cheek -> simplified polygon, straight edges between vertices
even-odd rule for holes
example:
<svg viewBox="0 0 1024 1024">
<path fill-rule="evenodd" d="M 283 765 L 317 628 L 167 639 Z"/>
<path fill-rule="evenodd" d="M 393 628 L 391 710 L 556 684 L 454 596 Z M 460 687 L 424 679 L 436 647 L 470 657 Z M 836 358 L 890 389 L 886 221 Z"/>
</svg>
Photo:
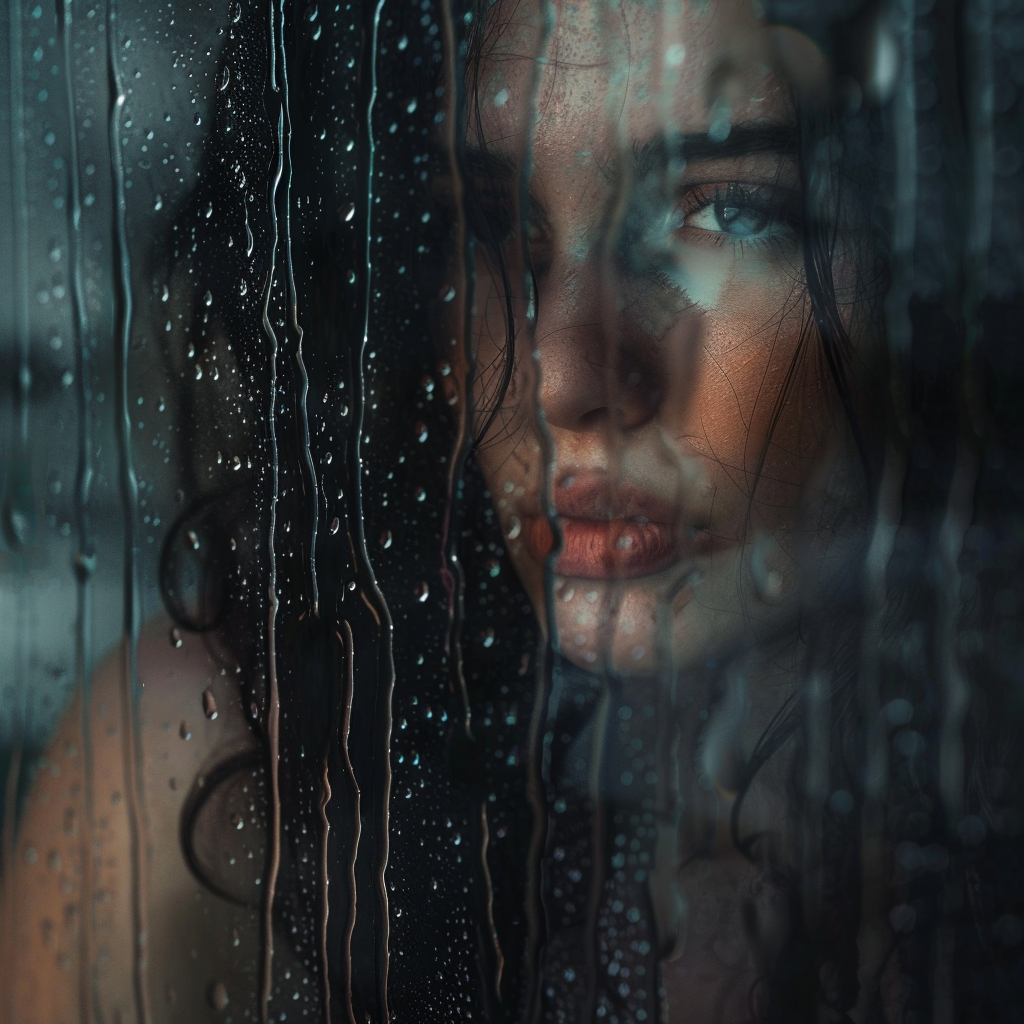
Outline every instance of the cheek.
<svg viewBox="0 0 1024 1024">
<path fill-rule="evenodd" d="M 745 287 L 738 302 L 702 316 L 702 339 L 690 390 L 689 435 L 695 447 L 727 470 L 737 485 L 748 489 L 756 480 L 760 497 L 768 500 L 767 490 L 790 490 L 802 484 L 821 445 L 825 431 L 824 388 L 813 335 L 806 331 L 807 310 L 804 293 L 794 288 L 791 281 L 771 281 L 757 288 Z"/>
</svg>

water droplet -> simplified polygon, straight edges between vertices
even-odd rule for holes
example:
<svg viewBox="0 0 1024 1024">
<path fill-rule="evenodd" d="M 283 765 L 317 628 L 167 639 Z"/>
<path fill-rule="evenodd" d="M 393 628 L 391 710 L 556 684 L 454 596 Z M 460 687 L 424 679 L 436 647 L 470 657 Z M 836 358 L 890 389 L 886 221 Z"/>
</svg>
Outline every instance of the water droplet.
<svg viewBox="0 0 1024 1024">
<path fill-rule="evenodd" d="M 674 68 L 678 68 L 683 64 L 685 57 L 685 47 L 679 43 L 670 45 L 666 50 L 665 55 L 665 63 L 667 67 Z"/>
<path fill-rule="evenodd" d="M 388 528 L 382 531 L 380 538 L 380 544 L 385 550 L 391 547 L 393 540 L 392 533 Z"/>
<path fill-rule="evenodd" d="M 489 576 L 492 578 L 496 578 L 500 575 L 501 569 L 500 563 L 495 559 L 490 559 L 485 563 L 485 567 Z"/>
<path fill-rule="evenodd" d="M 207 290 L 203 298 L 204 304 L 208 307 L 212 306 L 213 301 L 213 297 L 211 291 Z"/>
<path fill-rule="evenodd" d="M 507 535 L 509 539 L 514 540 L 520 536 L 522 527 L 518 517 L 512 516 L 509 520 L 509 525 L 507 531 Z"/>
<path fill-rule="evenodd" d="M 229 10 L 229 18 L 231 22 L 237 24 L 242 19 L 242 5 L 241 0 L 232 0 Z"/>
<path fill-rule="evenodd" d="M 425 423 L 421 422 L 417 422 L 415 425 L 415 430 L 418 442 L 422 443 L 426 441 L 428 437 L 428 429 Z"/>
<path fill-rule="evenodd" d="M 205 209 L 205 218 L 209 219 L 212 217 L 214 209 L 212 201 L 208 203 Z"/>
<path fill-rule="evenodd" d="M 229 66 L 225 65 L 222 70 L 221 75 L 221 79 L 219 85 L 219 89 L 222 91 L 226 90 L 230 82 L 231 76 L 231 71 Z"/>
<path fill-rule="evenodd" d="M 429 587 L 426 581 L 423 581 L 414 588 L 414 595 L 420 603 L 424 602 L 428 599 L 429 593 Z"/>
<path fill-rule="evenodd" d="M 336 534 L 340 527 L 340 520 L 338 517 L 334 517 L 330 525 L 329 531 L 332 536 Z"/>
<path fill-rule="evenodd" d="M 206 687 L 202 695 L 203 712 L 207 719 L 214 720 L 218 717 L 218 711 L 215 699 L 211 689 Z"/>
<path fill-rule="evenodd" d="M 219 1012 L 225 1011 L 229 1003 L 229 997 L 225 985 L 221 982 L 215 982 L 211 987 L 209 991 L 209 1001 L 211 1006 Z"/>
<path fill-rule="evenodd" d="M 230 815 L 230 824 L 237 830 L 242 830 L 244 827 L 244 820 L 243 816 L 235 812 Z"/>
<path fill-rule="evenodd" d="M 354 218 L 356 210 L 355 202 L 351 202 L 345 210 L 343 214 L 343 218 L 345 222 L 350 222 Z"/>
<path fill-rule="evenodd" d="M 179 729 L 179 736 L 184 740 L 190 740 L 192 735 L 188 725 L 187 721 L 183 719 L 180 724 Z"/>
<path fill-rule="evenodd" d="M 173 627 L 170 631 L 170 639 L 171 645 L 175 648 L 180 648 L 183 643 L 181 632 L 178 627 Z"/>
<path fill-rule="evenodd" d="M 407 36 L 402 36 L 397 43 L 397 47 L 399 51 L 403 51 L 407 48 L 408 44 L 408 40 Z"/>
<path fill-rule="evenodd" d="M 163 202 L 161 194 L 156 194 L 154 200 L 154 211 L 160 211 L 163 207 Z"/>
<path fill-rule="evenodd" d="M 74 571 L 76 576 L 80 581 L 85 582 L 92 574 L 95 570 L 96 566 L 96 557 L 95 553 L 77 552 L 74 557 Z"/>
<path fill-rule="evenodd" d="M 414 490 L 414 497 L 417 502 L 423 502 L 426 497 L 426 492 L 424 488 L 420 487 L 416 487 Z"/>
<path fill-rule="evenodd" d="M 194 123 L 197 127 L 201 125 L 202 121 L 200 113 L 197 112 L 194 117 Z"/>
<path fill-rule="evenodd" d="M 200 542 L 198 536 L 194 530 L 188 530 L 186 534 L 186 539 L 193 550 L 199 550 L 200 546 Z"/>
<path fill-rule="evenodd" d="M 417 98 L 412 98 L 408 103 L 406 109 L 407 113 L 411 114 L 414 113 L 417 108 Z"/>
</svg>

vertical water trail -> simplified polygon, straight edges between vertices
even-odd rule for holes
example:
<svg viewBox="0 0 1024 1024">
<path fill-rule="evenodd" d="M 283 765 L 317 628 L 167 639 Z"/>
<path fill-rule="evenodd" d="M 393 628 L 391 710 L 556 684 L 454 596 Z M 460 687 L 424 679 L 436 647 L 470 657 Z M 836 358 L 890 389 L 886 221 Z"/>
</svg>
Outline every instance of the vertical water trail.
<svg viewBox="0 0 1024 1024">
<path fill-rule="evenodd" d="M 22 53 L 22 9 L 20 0 L 11 0 L 9 8 L 9 71 L 11 134 L 10 147 L 12 186 L 10 200 L 14 285 L 15 328 L 18 365 L 18 377 L 16 393 L 17 434 L 2 503 L 2 529 L 13 549 L 22 548 L 28 539 L 25 497 L 31 498 L 28 453 L 29 399 L 30 382 L 27 259 L 28 221 L 26 150 Z M 10 718 L 15 747 L 12 754 L 5 783 L 5 815 L 2 832 L 3 848 L 0 852 L 9 877 L 14 877 L 17 862 L 15 818 L 22 763 L 21 740 L 26 730 L 25 701 L 28 694 L 25 649 L 26 637 L 21 618 L 24 607 L 25 572 L 20 560 L 15 565 L 16 613 L 18 620 L 12 625 L 17 654 L 15 660 L 18 670 L 16 706 Z M 8 948 L 15 951 L 17 942 L 11 942 Z"/>
<path fill-rule="evenodd" d="M 541 956 L 545 930 L 543 895 L 543 863 L 547 832 L 547 815 L 545 780 L 549 778 L 551 734 L 549 716 L 553 698 L 550 685 L 553 663 L 552 651 L 557 642 L 553 581 L 555 561 L 561 548 L 561 533 L 551 498 L 551 477 L 554 471 L 555 450 L 540 401 L 541 387 L 539 359 L 523 360 L 533 374 L 529 389 L 540 437 L 542 477 L 540 483 L 539 503 L 554 542 L 544 566 L 544 595 L 545 635 L 540 641 L 544 648 L 537 660 L 537 674 L 529 737 L 528 795 L 533 811 L 533 833 L 531 838 L 527 879 L 527 906 L 528 930 L 526 958 L 527 1021 L 540 1020 L 543 996 Z M 524 333 L 531 357 L 536 355 L 536 314 L 538 298 L 529 245 L 528 217 L 530 180 L 533 168 L 533 140 L 541 114 L 539 103 L 540 86 L 551 38 L 555 27 L 555 9 L 551 0 L 542 0 L 542 22 L 527 107 L 531 114 L 531 122 L 524 141 L 518 188 L 518 213 L 526 279 L 523 283 L 531 300 L 532 316 L 528 311 Z"/>
<path fill-rule="evenodd" d="M 366 130 L 368 142 L 366 236 L 365 256 L 366 278 L 364 320 L 357 365 L 358 393 L 354 408 L 353 483 L 353 526 L 358 553 L 373 601 L 362 591 L 361 596 L 380 626 L 384 650 L 384 678 L 375 682 L 384 686 L 384 730 L 382 756 L 383 773 L 381 838 L 377 875 L 381 917 L 377 947 L 379 1008 L 384 1024 L 391 1020 L 388 986 L 390 932 L 389 905 L 386 884 L 386 872 L 389 854 L 390 805 L 392 775 L 390 761 L 390 742 L 392 730 L 392 706 L 395 676 L 392 643 L 393 624 L 387 604 L 378 586 L 366 545 L 362 501 L 362 435 L 365 417 L 365 365 L 373 291 L 372 234 L 373 223 L 375 150 L 373 113 L 378 89 L 377 57 L 380 20 L 385 0 L 377 0 L 374 10 L 370 36 L 370 91 L 366 114 Z"/>
<path fill-rule="evenodd" d="M 151 1018 L 147 978 L 148 906 L 148 846 L 140 711 L 141 683 L 138 673 L 138 649 L 140 624 L 136 528 L 137 484 L 131 450 L 131 425 L 128 401 L 128 362 L 133 315 L 131 269 L 127 240 L 125 175 L 121 149 L 121 119 L 125 102 L 117 54 L 118 24 L 116 0 L 107 0 L 107 69 L 110 94 L 109 131 L 110 160 L 114 184 L 115 331 L 115 383 L 120 481 L 124 536 L 124 631 L 122 665 L 124 689 L 124 749 L 131 855 L 133 939 L 134 958 L 133 979 L 139 1024 L 148 1024 Z"/>
<path fill-rule="evenodd" d="M 16 402 L 18 426 L 15 462 L 22 465 L 24 473 L 28 471 L 29 419 L 31 381 L 28 295 L 27 250 L 29 234 L 26 159 L 27 161 L 22 52 L 22 0 L 9 0 L 10 45 L 9 50 L 9 69 L 11 124 L 11 161 L 12 183 L 11 203 L 14 292 L 15 323 L 18 363 Z M 21 513 L 14 505 L 21 480 L 13 485 L 9 479 L 4 512 L 12 540 L 27 540 L 10 517 Z"/>
<path fill-rule="evenodd" d="M 269 751 L 270 804 L 268 808 L 268 851 L 266 884 L 264 888 L 262 930 L 263 952 L 260 969 L 260 1013 L 263 1024 L 269 1023 L 269 1004 L 272 992 L 274 943 L 273 932 L 273 907 L 280 864 L 280 846 L 281 818 L 279 765 L 279 738 L 280 716 L 276 655 L 276 620 L 279 604 L 277 592 L 276 541 L 277 504 L 279 497 L 279 458 L 276 423 L 278 339 L 270 321 L 270 305 L 274 284 L 278 242 L 277 191 L 283 173 L 283 108 L 279 108 L 276 133 L 276 162 L 270 184 L 268 198 L 271 221 L 270 258 L 263 298 L 262 326 L 269 346 L 270 374 L 267 418 L 271 475 L 271 492 L 267 540 L 268 548 L 268 602 L 267 665 L 268 681 L 267 732 Z M 276 37 L 274 8 L 271 0 L 271 53 L 276 49 L 274 41 Z M 276 92 L 276 84 L 271 77 L 270 86 Z"/>
<path fill-rule="evenodd" d="M 884 916 L 887 911 L 885 885 L 884 806 L 888 773 L 887 735 L 881 712 L 881 678 L 880 651 L 887 593 L 886 580 L 901 516 L 906 454 L 889 444 L 877 494 L 874 527 L 865 558 L 863 583 L 866 612 L 860 646 L 860 670 L 857 682 L 861 717 L 864 724 L 864 791 L 861 818 L 861 922 L 857 942 L 861 955 L 859 973 L 860 990 L 854 1020 L 865 1020 L 877 992 L 878 975 L 892 939 Z M 892 232 L 893 274 L 885 310 L 892 375 L 890 400 L 894 417 L 899 417 L 903 409 L 902 377 L 908 360 L 912 332 L 909 305 L 913 284 L 912 260 L 915 240 L 917 156 L 917 130 L 915 110 L 914 48 L 914 0 L 901 0 L 893 5 L 894 30 L 898 33 L 902 62 L 893 100 L 893 135 L 896 151 L 896 205 Z"/>
<path fill-rule="evenodd" d="M 602 768 L 606 753 L 614 668 L 612 649 L 621 601 L 621 584 L 614 587 L 605 611 L 610 620 L 605 631 L 600 656 L 600 694 L 594 730 L 595 741 L 590 753 L 589 788 L 593 805 L 593 817 L 590 839 L 591 872 L 586 924 L 586 966 L 588 981 L 586 1019 L 593 1020 L 597 1011 L 599 983 L 601 977 L 599 916 L 607 878 L 608 809 L 601 791 Z M 605 394 L 609 413 L 606 440 L 609 478 L 613 489 L 621 479 L 622 425 L 615 400 L 621 351 L 618 279 L 615 256 L 628 206 L 633 180 L 633 162 L 623 159 L 618 161 L 615 185 L 602 220 L 600 271 L 602 280 L 600 321 L 603 325 Z M 631 57 L 628 40 L 623 44 L 619 9 L 606 4 L 602 9 L 602 28 L 610 77 L 614 83 L 623 68 L 628 78 Z M 618 88 L 609 88 L 604 115 L 614 134 L 617 154 L 627 154 L 630 148 L 629 121 L 621 116 L 621 99 Z"/>
<path fill-rule="evenodd" d="M 307 403 L 308 395 L 308 375 L 303 356 L 303 330 L 299 322 L 298 299 L 295 283 L 291 234 L 291 190 L 293 173 L 292 152 L 292 125 L 289 101 L 289 86 L 286 48 L 284 44 L 284 0 L 281 0 L 281 31 L 276 49 L 280 51 L 280 89 L 284 123 L 284 150 L 283 157 L 285 166 L 284 209 L 284 245 L 288 292 L 289 315 L 296 338 L 295 360 L 300 376 L 299 416 L 302 433 L 303 452 L 311 517 L 309 540 L 309 582 L 313 616 L 319 616 L 319 595 L 316 571 L 316 545 L 319 515 L 319 490 L 311 450 Z"/>
<path fill-rule="evenodd" d="M 461 346 L 461 356 L 465 363 L 463 394 L 459 409 L 454 449 L 450 464 L 442 529 L 442 575 L 448 606 L 448 629 L 444 646 L 458 685 L 463 709 L 462 727 L 467 740 L 474 743 L 472 714 L 463 661 L 462 632 L 465 614 L 465 577 L 458 559 L 457 503 L 460 482 L 474 442 L 476 360 L 471 328 L 475 286 L 473 243 L 467 232 L 464 208 L 464 186 L 457 157 L 458 140 L 464 130 L 462 116 L 465 109 L 465 72 L 457 57 L 451 0 L 442 0 L 441 9 L 448 80 L 445 143 L 445 149 L 453 195 L 455 252 L 461 257 L 462 280 L 453 283 L 461 297 L 461 319 L 455 335 Z M 493 885 L 488 861 L 489 833 L 486 797 L 480 803 L 482 836 L 479 854 L 482 886 L 474 886 L 483 899 L 483 919 L 488 930 L 488 941 L 483 948 L 493 952 L 493 962 L 487 965 L 492 975 L 488 987 L 500 1004 L 504 957 L 493 914 Z"/>
<path fill-rule="evenodd" d="M 90 510 L 90 499 L 93 476 L 91 388 L 89 382 L 89 327 L 82 272 L 83 250 L 81 183 L 78 146 L 78 124 L 71 42 L 73 30 L 73 0 L 61 0 L 60 28 L 65 76 L 65 98 L 69 129 L 68 209 L 69 223 L 68 253 L 72 325 L 74 336 L 78 439 L 74 505 L 78 548 L 75 558 L 76 589 L 76 691 L 80 704 L 79 734 L 82 754 L 84 819 L 80 845 L 81 863 L 81 925 L 79 951 L 79 1013 L 82 1024 L 90 1024 L 99 1014 L 92 945 L 96 908 L 92 893 L 94 883 L 93 840 L 95 821 L 93 801 L 93 753 L 91 728 L 92 686 L 93 576 L 95 557 Z"/>
<path fill-rule="evenodd" d="M 329 890 L 329 855 L 330 821 L 327 811 L 333 797 L 329 770 L 331 743 L 323 757 L 321 772 L 321 790 L 319 806 L 320 823 L 322 831 L 319 865 L 321 886 L 319 952 L 321 964 L 321 987 L 323 1003 L 323 1018 L 326 1024 L 330 1024 L 331 1014 L 331 991 L 329 965 L 328 927 L 330 911 Z M 339 725 L 335 715 L 330 735 L 333 737 L 338 735 Z M 344 642 L 339 633 L 334 634 L 344 650 Z"/>
<path fill-rule="evenodd" d="M 344 635 L 342 639 L 346 661 L 346 684 L 340 737 L 343 760 L 354 798 L 354 832 L 349 863 L 348 882 L 351 898 L 350 910 L 345 935 L 344 962 L 348 1018 L 349 1024 L 357 1024 L 352 989 L 352 942 L 357 916 L 356 865 L 358 858 L 362 827 L 361 810 L 361 792 L 351 759 L 348 743 L 350 735 L 354 692 L 354 641 L 351 627 L 347 620 L 342 620 Z"/>
<path fill-rule="evenodd" d="M 455 505 L 458 500 L 458 485 L 471 449 L 474 407 L 474 380 L 476 364 L 470 328 L 474 281 L 471 245 L 468 241 L 463 206 L 463 184 L 456 156 L 457 138 L 461 126 L 459 116 L 463 105 L 460 100 L 464 87 L 455 56 L 455 44 L 450 0 L 442 0 L 441 15 L 445 39 L 448 109 L 445 114 L 445 149 L 452 186 L 455 228 L 454 246 L 461 259 L 462 280 L 454 283 L 458 294 L 462 295 L 462 314 L 457 333 L 466 365 L 462 401 L 459 406 L 454 451 L 449 466 L 445 507 L 442 524 L 442 557 L 441 574 L 445 589 L 448 609 L 448 627 L 444 650 L 451 660 L 463 705 L 463 729 L 468 739 L 473 740 L 470 702 L 464 674 L 461 646 L 461 633 L 464 614 L 464 576 L 458 560 Z"/>
<path fill-rule="evenodd" d="M 594 720 L 593 742 L 588 769 L 588 788 L 592 805 L 592 817 L 590 833 L 591 872 L 584 939 L 586 946 L 585 959 L 588 982 L 585 1007 L 581 1020 L 592 1021 L 597 1019 L 600 966 L 599 950 L 600 944 L 598 921 L 606 879 L 606 849 L 607 809 L 602 794 L 602 770 L 608 738 L 612 691 L 607 670 L 602 675 L 598 704 Z"/>
</svg>

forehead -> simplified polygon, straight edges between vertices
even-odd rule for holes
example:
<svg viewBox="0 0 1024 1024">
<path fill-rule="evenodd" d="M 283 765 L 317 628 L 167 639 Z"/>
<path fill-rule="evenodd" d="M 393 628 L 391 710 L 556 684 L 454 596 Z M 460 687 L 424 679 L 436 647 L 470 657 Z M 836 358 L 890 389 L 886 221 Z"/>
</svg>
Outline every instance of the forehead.
<svg viewBox="0 0 1024 1024">
<path fill-rule="evenodd" d="M 475 98 L 481 117 L 469 131 L 476 141 L 515 152 L 532 133 L 535 148 L 574 141 L 584 148 L 643 142 L 657 135 L 677 131 L 706 131 L 714 125 L 723 131 L 728 124 L 788 120 L 793 116 L 789 92 L 770 64 L 768 38 L 751 0 L 699 0 L 682 4 L 675 0 L 624 0 L 616 5 L 602 0 L 499 0 L 489 12 L 482 31 Z"/>
</svg>

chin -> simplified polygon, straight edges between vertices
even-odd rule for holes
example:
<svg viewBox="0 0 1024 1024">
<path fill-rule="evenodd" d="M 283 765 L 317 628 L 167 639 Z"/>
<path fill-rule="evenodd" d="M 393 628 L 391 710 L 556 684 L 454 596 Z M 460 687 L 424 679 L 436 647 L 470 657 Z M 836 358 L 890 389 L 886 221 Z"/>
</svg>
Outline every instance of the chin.
<svg viewBox="0 0 1024 1024">
<path fill-rule="evenodd" d="M 801 573 L 790 566 L 785 574 L 779 569 L 770 578 L 770 585 L 758 587 L 749 569 L 751 554 L 738 547 L 700 565 L 680 564 L 656 576 L 629 580 L 600 580 L 555 576 L 553 580 L 553 647 L 565 658 L 584 669 L 598 673 L 611 672 L 624 677 L 651 677 L 687 671 L 698 672 L 719 667 L 738 656 L 796 630 L 801 610 Z M 542 592 L 534 603 L 540 612 L 543 608 Z"/>
</svg>

